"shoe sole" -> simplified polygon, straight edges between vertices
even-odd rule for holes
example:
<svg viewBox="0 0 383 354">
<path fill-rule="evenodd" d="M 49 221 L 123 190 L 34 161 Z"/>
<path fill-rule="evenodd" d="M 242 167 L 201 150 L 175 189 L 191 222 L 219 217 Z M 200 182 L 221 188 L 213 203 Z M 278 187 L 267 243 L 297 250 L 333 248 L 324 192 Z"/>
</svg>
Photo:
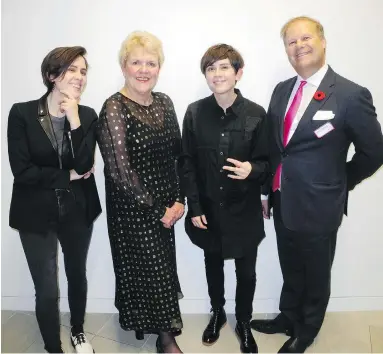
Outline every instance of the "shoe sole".
<svg viewBox="0 0 383 354">
<path fill-rule="evenodd" d="M 205 346 L 209 346 L 209 347 L 213 345 L 218 341 L 219 337 L 219 335 L 215 342 L 210 343 L 202 341 L 202 344 Z M 227 322 L 225 322 L 221 327 L 220 331 L 226 326 Z"/>
</svg>

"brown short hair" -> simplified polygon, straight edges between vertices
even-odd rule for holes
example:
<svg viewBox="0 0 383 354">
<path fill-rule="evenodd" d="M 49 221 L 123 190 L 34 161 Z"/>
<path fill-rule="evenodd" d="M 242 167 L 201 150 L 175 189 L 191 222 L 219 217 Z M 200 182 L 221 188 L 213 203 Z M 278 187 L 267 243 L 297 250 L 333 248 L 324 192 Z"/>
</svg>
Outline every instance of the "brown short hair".
<svg viewBox="0 0 383 354">
<path fill-rule="evenodd" d="M 59 47 L 54 49 L 47 54 L 42 63 L 41 68 L 41 72 L 44 84 L 47 88 L 47 92 L 52 92 L 54 85 L 51 78 L 55 79 L 65 74 L 71 64 L 80 56 L 84 58 L 87 69 L 88 67 L 88 63 L 85 57 L 86 53 L 87 53 L 85 48 L 80 46 L 76 46 L 72 47 Z"/>
<path fill-rule="evenodd" d="M 207 67 L 213 64 L 219 60 L 228 59 L 237 74 L 238 70 L 244 67 L 244 61 L 240 53 L 235 49 L 231 46 L 226 44 L 218 44 L 213 46 L 212 46 L 206 51 L 201 60 L 200 66 L 201 72 L 205 75 Z"/>
<path fill-rule="evenodd" d="M 301 21 L 308 21 L 312 23 L 316 26 L 317 31 L 321 38 L 324 39 L 325 37 L 324 33 L 324 29 L 321 23 L 318 21 L 310 17 L 304 16 L 301 16 L 290 19 L 282 28 L 280 34 L 282 39 L 284 40 L 286 35 L 287 29 L 288 31 L 289 26 L 296 22 Z"/>
</svg>

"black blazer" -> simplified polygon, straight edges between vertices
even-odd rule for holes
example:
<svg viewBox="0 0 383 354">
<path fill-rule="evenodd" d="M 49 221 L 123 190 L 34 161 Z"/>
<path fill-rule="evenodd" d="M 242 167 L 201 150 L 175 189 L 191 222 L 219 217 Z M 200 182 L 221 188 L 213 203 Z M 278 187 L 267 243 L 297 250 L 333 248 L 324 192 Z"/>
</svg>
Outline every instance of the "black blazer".
<svg viewBox="0 0 383 354">
<path fill-rule="evenodd" d="M 285 227 L 295 231 L 321 233 L 333 231 L 340 226 L 343 214 L 346 210 L 348 192 L 364 179 L 372 175 L 383 163 L 383 138 L 381 128 L 376 115 L 370 91 L 338 75 L 330 67 L 317 90 L 325 92 L 326 97 L 320 101 L 312 99 L 291 139 L 284 149 L 282 141 L 284 116 L 290 95 L 297 78 L 295 77 L 278 84 L 274 90 L 268 110 L 268 121 L 270 144 L 270 167 L 273 177 L 278 165 L 282 160 L 281 199 L 281 214 Z M 312 120 L 318 110 L 332 111 L 335 116 L 330 120 Z M 329 121 L 335 129 L 318 139 L 314 132 Z M 347 162 L 347 155 L 351 142 L 355 147 L 355 153 L 351 161 Z M 263 192 L 272 196 L 270 189 L 272 179 Z"/>
<path fill-rule="evenodd" d="M 10 110 L 8 122 L 8 149 L 9 159 L 14 178 L 9 225 L 16 229 L 31 232 L 46 232 L 52 222 L 57 221 L 58 213 L 58 205 L 55 189 L 66 189 L 72 191 L 78 206 L 85 209 L 86 220 L 89 226 L 101 212 L 101 207 L 93 173 L 87 180 L 70 181 L 70 170 L 74 169 L 78 174 L 84 174 L 92 168 L 94 161 L 96 139 L 95 138 L 95 128 L 97 120 L 97 115 L 93 109 L 79 104 L 80 127 L 71 131 L 67 119 L 65 125 L 62 158 L 59 157 L 56 141 L 46 102 L 46 94 L 38 100 L 14 104 Z"/>
</svg>

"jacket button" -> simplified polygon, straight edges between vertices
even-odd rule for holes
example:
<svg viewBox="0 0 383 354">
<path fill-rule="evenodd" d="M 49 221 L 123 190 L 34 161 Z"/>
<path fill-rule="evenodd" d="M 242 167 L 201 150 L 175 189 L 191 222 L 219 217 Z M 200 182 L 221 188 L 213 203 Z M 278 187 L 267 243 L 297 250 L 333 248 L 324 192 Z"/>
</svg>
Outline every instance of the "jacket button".
<svg viewBox="0 0 383 354">
<path fill-rule="evenodd" d="M 284 158 L 288 156 L 287 152 L 283 152 L 282 155 Z"/>
</svg>

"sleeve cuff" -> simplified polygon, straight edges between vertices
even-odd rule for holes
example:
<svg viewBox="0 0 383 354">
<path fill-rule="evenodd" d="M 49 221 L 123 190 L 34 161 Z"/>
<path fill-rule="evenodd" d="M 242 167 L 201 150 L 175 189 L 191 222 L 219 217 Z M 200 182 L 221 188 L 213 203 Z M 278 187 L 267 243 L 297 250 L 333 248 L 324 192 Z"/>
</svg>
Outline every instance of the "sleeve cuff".
<svg viewBox="0 0 383 354">
<path fill-rule="evenodd" d="M 161 219 L 163 218 L 166 212 L 166 207 L 161 205 L 158 205 L 154 207 L 154 214 L 156 218 Z"/>
<path fill-rule="evenodd" d="M 250 162 L 252 168 L 249 174 L 248 179 L 254 180 L 258 179 L 264 174 L 265 170 L 264 162 L 263 164 L 262 162 L 257 164 L 253 162 Z"/>
<path fill-rule="evenodd" d="M 188 208 L 189 208 L 191 212 L 191 216 L 194 217 L 203 215 L 203 212 L 199 204 L 200 203 L 188 203 Z"/>
<path fill-rule="evenodd" d="M 83 139 L 84 135 L 83 130 L 81 124 L 79 127 L 75 129 L 70 131 L 71 135 L 72 143 L 75 150 L 81 143 Z"/>
<path fill-rule="evenodd" d="M 70 186 L 71 181 L 70 178 L 70 170 L 66 170 L 62 169 L 64 170 L 59 170 L 56 181 L 54 182 L 52 187 L 55 189 L 57 188 L 60 189 L 68 189 Z"/>
<path fill-rule="evenodd" d="M 181 204 L 185 205 L 185 199 L 181 197 L 177 197 L 175 200 L 175 202 L 181 203 Z"/>
</svg>

